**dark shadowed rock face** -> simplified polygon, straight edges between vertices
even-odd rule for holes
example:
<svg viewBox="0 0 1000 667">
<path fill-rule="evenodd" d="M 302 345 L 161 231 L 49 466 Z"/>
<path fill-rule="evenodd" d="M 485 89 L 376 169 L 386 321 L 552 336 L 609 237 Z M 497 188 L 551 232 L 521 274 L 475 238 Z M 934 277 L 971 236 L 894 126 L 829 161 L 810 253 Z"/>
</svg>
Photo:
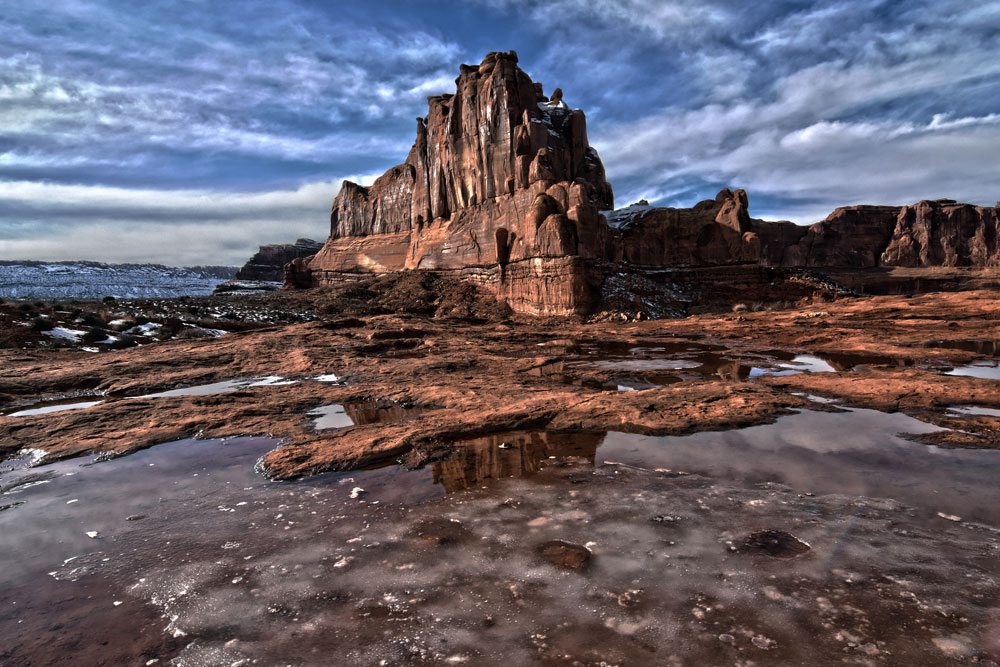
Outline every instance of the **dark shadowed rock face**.
<svg viewBox="0 0 1000 667">
<path fill-rule="evenodd" d="M 1000 267 L 1000 207 L 983 207 L 946 200 L 926 200 L 910 206 L 855 206 L 838 208 L 823 221 L 806 228 L 753 220 L 753 227 L 762 240 L 764 261 L 770 265 L 851 268 L 897 267 Z"/>
<path fill-rule="evenodd" d="M 756 263 L 760 257 L 760 242 L 753 230 L 748 210 L 748 199 L 745 190 L 732 191 L 727 188 L 718 193 L 714 200 L 705 200 L 690 208 L 653 208 L 624 222 L 619 226 L 618 259 L 636 266 L 656 268 L 671 266 L 703 266 L 744 263 Z"/>
<path fill-rule="evenodd" d="M 235 280 L 269 281 L 282 282 L 285 264 L 297 258 L 313 255 L 321 249 L 323 244 L 312 239 L 299 239 L 293 244 L 282 244 L 262 245 L 259 249 L 236 274 Z"/>
</svg>

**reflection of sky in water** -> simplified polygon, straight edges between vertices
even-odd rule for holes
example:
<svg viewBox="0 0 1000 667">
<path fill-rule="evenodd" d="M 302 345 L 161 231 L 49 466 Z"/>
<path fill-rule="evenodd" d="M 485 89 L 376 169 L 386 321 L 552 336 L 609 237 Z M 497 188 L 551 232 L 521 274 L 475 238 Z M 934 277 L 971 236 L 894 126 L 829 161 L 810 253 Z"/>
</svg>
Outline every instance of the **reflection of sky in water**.
<svg viewBox="0 0 1000 667">
<path fill-rule="evenodd" d="M 828 362 L 818 357 L 811 355 L 797 355 L 792 360 L 785 362 L 779 362 L 776 366 L 783 370 L 778 370 L 768 367 L 753 367 L 750 372 L 750 377 L 756 377 L 764 375 L 784 376 L 798 374 L 804 372 L 836 372 L 836 369 Z"/>
<path fill-rule="evenodd" d="M 6 416 L 23 416 L 52 413 L 67 410 L 82 409 L 92 407 L 102 402 L 100 401 L 89 401 L 87 402 L 57 402 L 41 407 L 21 410 L 7 414 Z"/>
<path fill-rule="evenodd" d="M 354 422 L 347 414 L 342 404 L 331 404 L 318 407 L 307 413 L 314 418 L 314 428 L 318 430 L 341 428 L 355 425 Z"/>
<path fill-rule="evenodd" d="M 911 442 L 898 437 L 898 433 L 929 433 L 940 429 L 904 415 L 859 409 L 841 413 L 805 412 L 779 419 L 776 423 L 727 432 L 705 432 L 687 436 L 658 437 L 609 432 L 597 455 L 598 464 L 609 459 L 646 467 L 658 467 L 759 482 L 770 481 L 785 483 L 800 492 L 835 493 L 893 498 L 905 503 L 922 507 L 932 513 L 941 511 L 1000 525 L 1000 452 L 979 450 L 949 450 Z"/>
<path fill-rule="evenodd" d="M 989 408 L 978 406 L 957 406 L 949 408 L 949 412 L 965 415 L 980 416 L 989 416 L 1000 417 L 1000 409 Z"/>
<path fill-rule="evenodd" d="M 979 378 L 996 380 L 1000 380 L 1000 363 L 994 362 L 991 364 L 975 364 L 967 366 L 955 368 L 945 373 L 949 375 L 974 377 Z"/>
</svg>

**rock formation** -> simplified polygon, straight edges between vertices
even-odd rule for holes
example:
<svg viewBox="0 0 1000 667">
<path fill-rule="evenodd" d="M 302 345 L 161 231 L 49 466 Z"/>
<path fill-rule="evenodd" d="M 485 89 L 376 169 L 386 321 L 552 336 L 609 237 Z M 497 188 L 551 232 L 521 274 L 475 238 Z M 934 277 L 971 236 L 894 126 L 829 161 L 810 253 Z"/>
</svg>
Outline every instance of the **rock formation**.
<svg viewBox="0 0 1000 667">
<path fill-rule="evenodd" d="M 617 225 L 616 259 L 637 267 L 652 268 L 719 265 L 758 262 L 761 253 L 760 240 L 753 230 L 748 210 L 748 199 L 745 191 L 724 189 L 712 200 L 705 200 L 690 208 L 649 208 Z M 613 225 L 621 219 L 611 215 Z"/>
<path fill-rule="evenodd" d="M 785 267 L 1000 266 L 1000 208 L 979 207 L 947 200 L 923 201 L 913 206 L 854 206 L 837 209 L 825 220 L 810 227 L 751 219 L 746 191 L 725 189 L 691 208 L 650 207 L 646 201 L 612 213 L 613 195 L 597 152 L 589 146 L 584 112 L 567 106 L 558 87 L 550 98 L 518 66 L 515 52 L 493 53 L 477 66 L 462 65 L 455 93 L 430 97 L 428 115 L 416 122 L 416 139 L 406 159 L 367 187 L 345 181 L 332 206 L 330 238 L 314 257 L 297 256 L 284 267 L 285 287 L 314 287 L 334 284 L 361 274 L 419 269 L 446 272 L 488 288 L 516 311 L 549 315 L 584 314 L 605 300 L 602 289 L 608 276 L 672 269 L 739 265 Z M 281 246 L 264 246 L 252 262 L 272 252 Z"/>
<path fill-rule="evenodd" d="M 569 109 L 561 99 L 550 104 L 536 83 L 517 67 L 517 55 L 510 53 L 489 53 L 479 66 L 462 65 L 455 95 L 430 96 L 428 117 L 417 119 L 416 140 L 404 163 L 391 169 L 367 188 L 347 181 L 333 203 L 330 240 L 314 258 L 293 260 L 286 272 L 286 284 L 298 287 L 320 286 L 343 279 L 345 274 L 420 269 L 454 270 L 492 287 L 517 310 L 551 315 L 585 311 L 591 298 L 589 262 L 607 259 L 609 229 L 598 211 L 613 208 L 613 194 L 596 151 L 589 146 L 584 112 Z"/>
<path fill-rule="evenodd" d="M 1000 267 L 1000 207 L 984 207 L 958 203 L 951 199 L 924 200 L 911 206 L 854 206 L 838 208 L 823 221 L 808 227 L 754 220 L 753 229 L 763 241 L 763 262 L 776 266 L 798 266 L 831 268 L 925 267 Z"/>
<path fill-rule="evenodd" d="M 300 238 L 293 244 L 280 244 L 262 245 L 256 253 L 237 272 L 234 279 L 245 281 L 267 281 L 282 282 L 284 266 L 296 258 L 311 256 L 320 250 L 324 244 L 310 239 Z"/>
</svg>

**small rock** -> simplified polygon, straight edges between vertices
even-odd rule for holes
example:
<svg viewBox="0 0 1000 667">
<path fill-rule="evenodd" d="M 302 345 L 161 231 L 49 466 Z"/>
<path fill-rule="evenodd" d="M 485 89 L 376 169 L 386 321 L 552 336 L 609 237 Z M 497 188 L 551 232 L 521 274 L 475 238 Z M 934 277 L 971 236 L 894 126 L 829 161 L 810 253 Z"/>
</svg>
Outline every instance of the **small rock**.
<svg viewBox="0 0 1000 667">
<path fill-rule="evenodd" d="M 96 539 L 99 535 L 98 531 L 89 531 L 85 533 L 88 537 L 92 539 Z"/>
<path fill-rule="evenodd" d="M 793 558 L 809 551 L 812 547 L 807 543 L 786 532 L 777 530 L 761 530 L 753 533 L 746 537 L 736 551 L 744 553 L 756 553 L 778 558 Z"/>
<path fill-rule="evenodd" d="M 937 515 L 938 517 L 954 522 L 961 522 L 962 518 L 961 517 L 940 512 L 938 512 Z"/>
<path fill-rule="evenodd" d="M 557 566 L 571 569 L 582 570 L 589 565 L 591 558 L 591 551 L 583 546 L 558 540 L 542 543 L 538 548 L 538 552 L 541 557 Z"/>
</svg>

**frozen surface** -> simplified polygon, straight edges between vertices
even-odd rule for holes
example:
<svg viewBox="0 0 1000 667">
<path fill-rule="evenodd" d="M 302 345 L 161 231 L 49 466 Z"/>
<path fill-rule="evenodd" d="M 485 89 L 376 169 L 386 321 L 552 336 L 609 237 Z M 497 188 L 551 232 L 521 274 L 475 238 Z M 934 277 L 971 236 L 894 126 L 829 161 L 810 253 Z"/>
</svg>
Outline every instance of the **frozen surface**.
<svg viewBox="0 0 1000 667">
<path fill-rule="evenodd" d="M 34 408 L 19 410 L 8 413 L 3 416 L 15 417 L 51 413 L 67 410 L 82 409 L 91 407 L 97 405 L 103 401 L 76 401 L 70 402 L 54 401 L 49 404 Z"/>
<path fill-rule="evenodd" d="M 171 267 L 154 264 L 108 264 L 96 262 L 0 262 L 0 297 L 39 298 L 66 298 L 89 299 L 111 296 L 122 298 L 145 298 L 211 294 L 215 286 L 235 274 L 236 267 Z"/>
<path fill-rule="evenodd" d="M 73 341 L 76 342 L 87 332 L 83 330 L 75 330 L 59 326 L 42 333 L 45 335 L 55 338 Z"/>
<path fill-rule="evenodd" d="M 253 462 L 277 443 L 269 440 L 180 441 L 93 465 L 67 460 L 30 470 L 47 483 L 2 486 L 13 472 L 0 474 L 0 563 L 0 664 L 46 664 L 72 652 L 77 663 L 163 664 L 370 665 L 422 664 L 523 665 L 898 665 L 989 664 L 1000 659 L 1000 488 L 1000 452 L 938 449 L 903 440 L 894 434 L 934 429 L 903 415 L 856 410 L 834 413 L 805 412 L 745 430 L 678 437 L 591 433 L 510 432 L 464 441 L 452 456 L 411 472 L 397 467 L 328 475 L 293 483 L 270 483 L 252 473 Z M 539 557 L 539 547 L 556 539 L 588 548 L 592 560 L 584 570 L 562 569 Z M 780 559 L 746 548 L 760 531 L 788 534 L 810 548 Z"/>
<path fill-rule="evenodd" d="M 996 362 L 988 363 L 987 362 L 967 366 L 955 368 L 947 372 L 948 375 L 967 376 L 995 380 L 1000 380 L 1000 363 Z"/>
<path fill-rule="evenodd" d="M 957 406 L 949 408 L 949 411 L 952 412 L 964 415 L 1000 417 L 1000 409 L 990 408 L 979 406 Z"/>
<path fill-rule="evenodd" d="M 236 379 L 223 381 L 201 385 L 186 387 L 134 397 L 135 398 L 154 398 L 159 397 L 182 396 L 211 395 L 235 391 L 250 387 L 277 386 L 295 384 L 296 380 L 288 380 L 281 376 L 267 376 L 262 378 Z"/>
</svg>

